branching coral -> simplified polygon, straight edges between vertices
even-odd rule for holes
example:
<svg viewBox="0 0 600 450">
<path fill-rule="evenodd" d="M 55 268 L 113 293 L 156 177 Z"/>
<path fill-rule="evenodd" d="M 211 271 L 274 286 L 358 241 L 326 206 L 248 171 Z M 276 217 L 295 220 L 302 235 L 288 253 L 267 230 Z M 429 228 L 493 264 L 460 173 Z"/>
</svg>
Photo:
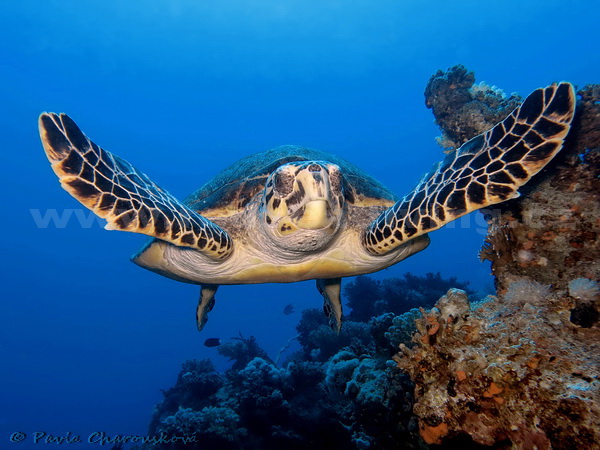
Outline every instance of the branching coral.
<svg viewBox="0 0 600 450">
<path fill-rule="evenodd" d="M 198 397 L 205 397 L 215 392 L 221 386 L 222 382 L 220 378 L 215 372 L 215 368 L 212 362 L 206 358 L 202 360 L 191 360 L 184 362 L 179 378 L 178 383 L 184 389 L 193 391 Z"/>
<path fill-rule="evenodd" d="M 265 386 L 270 390 L 275 389 L 285 384 L 285 379 L 288 375 L 286 369 L 280 369 L 272 363 L 268 362 L 261 358 L 256 357 L 235 375 L 242 384 L 240 386 L 254 389 L 257 386 Z"/>
<path fill-rule="evenodd" d="M 326 321 L 322 312 L 316 309 L 308 309 L 303 311 L 301 319 L 297 327 L 299 334 L 298 339 L 302 347 L 302 357 L 307 360 L 326 361 L 344 347 L 353 347 L 357 352 L 366 351 L 374 345 L 372 336 L 367 324 L 349 321 L 345 322 L 340 334 L 335 333 L 329 326 Z"/>
<path fill-rule="evenodd" d="M 176 385 L 163 393 L 164 397 L 164 401 L 155 408 L 153 418 L 150 424 L 150 429 L 156 429 L 161 422 L 170 415 L 174 415 L 179 408 L 188 409 L 199 410 L 211 404 L 213 397 L 223 384 L 223 380 L 221 376 L 215 372 L 215 368 L 212 362 L 206 358 L 202 360 L 193 360 L 184 362 L 180 373 Z"/>
<path fill-rule="evenodd" d="M 215 438 L 233 442 L 246 435 L 246 430 L 239 426 L 240 419 L 237 413 L 230 408 L 209 406 L 204 408 L 200 411 L 195 411 L 190 408 L 181 408 L 173 415 L 166 418 L 158 431 L 167 435 L 176 436 L 211 435 Z"/>
<path fill-rule="evenodd" d="M 412 336 L 416 331 L 415 321 L 420 315 L 419 310 L 413 309 L 406 313 L 398 316 L 395 316 L 392 320 L 392 325 L 385 334 L 386 338 L 396 350 L 400 344 L 410 343 Z"/>
<path fill-rule="evenodd" d="M 347 350 L 338 353 L 326 363 L 326 375 L 324 383 L 330 395 L 346 408 L 344 416 L 353 418 L 353 423 L 348 428 L 353 431 L 352 439 L 356 442 L 356 436 L 361 436 L 356 445 L 367 445 L 368 442 L 375 443 L 375 448 L 395 448 L 398 441 L 394 442 L 393 436 L 402 437 L 407 446 L 415 440 L 410 426 L 412 399 L 412 387 L 408 379 L 400 374 L 395 367 L 389 367 L 384 359 L 367 355 L 357 355 Z"/>
<path fill-rule="evenodd" d="M 377 281 L 365 276 L 360 276 L 346 285 L 345 292 L 348 304 L 351 308 L 351 312 L 348 317 L 350 320 L 366 322 L 375 316 L 390 312 L 399 315 L 413 308 L 432 306 L 449 288 L 455 287 L 471 292 L 468 288 L 468 282 L 460 282 L 454 277 L 445 279 L 438 273 L 428 273 L 424 276 L 419 276 L 408 273 L 404 274 L 403 278 L 393 278 Z"/>
<path fill-rule="evenodd" d="M 183 436 L 191 436 L 196 434 L 202 425 L 203 419 L 201 413 L 189 408 L 179 408 L 179 410 L 173 415 L 166 417 L 163 421 L 159 430 L 167 434 Z"/>
<path fill-rule="evenodd" d="M 247 430 L 240 426 L 240 417 L 235 411 L 230 408 L 224 407 L 216 407 L 212 406 L 204 408 L 201 412 L 202 418 L 202 426 L 199 431 L 202 433 L 212 434 L 216 436 L 225 437 L 226 440 L 233 442 L 238 441 L 239 438 L 246 436 Z"/>
<path fill-rule="evenodd" d="M 270 361 L 270 359 L 266 352 L 260 347 L 253 336 L 245 339 L 240 333 L 240 337 L 235 337 L 219 346 L 217 350 L 223 356 L 229 357 L 230 361 L 235 361 L 232 369 L 239 370 L 245 367 L 252 360 L 257 357 Z"/>
</svg>

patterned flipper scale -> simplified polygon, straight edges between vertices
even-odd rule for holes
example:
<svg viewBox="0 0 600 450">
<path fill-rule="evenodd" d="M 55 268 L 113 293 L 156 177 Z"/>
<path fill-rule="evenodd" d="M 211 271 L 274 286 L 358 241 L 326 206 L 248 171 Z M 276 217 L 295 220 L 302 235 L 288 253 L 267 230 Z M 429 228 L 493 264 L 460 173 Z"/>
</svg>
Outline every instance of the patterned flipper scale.
<svg viewBox="0 0 600 450">
<path fill-rule="evenodd" d="M 191 247 L 216 260 L 224 259 L 232 253 L 233 245 L 230 236 L 218 226 L 185 206 L 126 161 L 101 148 L 87 138 L 72 120 L 65 114 L 44 113 L 40 116 L 39 125 L 41 139 L 46 153 L 63 188 L 84 205 L 100 217 L 108 220 L 107 228 L 144 234 L 166 241 L 178 246 Z"/>
<path fill-rule="evenodd" d="M 535 90 L 535 91 L 503 121 L 488 131 L 471 139 L 440 163 L 422 179 L 414 190 L 372 222 L 363 235 L 363 244 L 368 252 L 377 255 L 386 254 L 407 241 L 434 230 L 472 211 L 518 197 L 517 189 L 543 168 L 561 149 L 573 118 L 576 100 L 573 85 L 564 82 Z"/>
</svg>

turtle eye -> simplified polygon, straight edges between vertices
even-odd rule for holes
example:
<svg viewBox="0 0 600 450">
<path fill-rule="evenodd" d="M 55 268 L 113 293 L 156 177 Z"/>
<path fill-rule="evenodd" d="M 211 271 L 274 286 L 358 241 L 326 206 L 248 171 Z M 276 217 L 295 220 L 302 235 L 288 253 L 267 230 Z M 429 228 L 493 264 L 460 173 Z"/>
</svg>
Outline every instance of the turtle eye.
<svg viewBox="0 0 600 450">
<path fill-rule="evenodd" d="M 284 197 L 290 194 L 293 190 L 294 176 L 286 171 L 277 171 L 273 178 L 273 183 L 274 191 L 279 197 Z"/>
</svg>

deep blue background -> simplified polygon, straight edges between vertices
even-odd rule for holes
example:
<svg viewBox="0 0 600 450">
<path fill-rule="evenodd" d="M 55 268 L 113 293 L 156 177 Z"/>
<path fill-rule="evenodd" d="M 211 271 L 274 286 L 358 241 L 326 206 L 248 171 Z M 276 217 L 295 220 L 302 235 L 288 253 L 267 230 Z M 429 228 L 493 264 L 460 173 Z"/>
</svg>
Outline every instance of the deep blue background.
<svg viewBox="0 0 600 450">
<path fill-rule="evenodd" d="M 460 63 L 475 71 L 478 79 L 524 95 L 553 81 L 568 80 L 579 85 L 599 81 L 600 57 L 595 19 L 600 15 L 599 2 L 552 0 L 522 2 L 361 0 L 357 1 L 258 0 L 178 1 L 156 0 L 42 0 L 3 3 L 0 9 L 0 124 L 2 160 L 0 351 L 0 447 L 11 446 L 7 438 L 13 431 L 88 434 L 93 431 L 144 435 L 154 405 L 162 398 L 159 389 L 171 387 L 183 360 L 217 355 L 201 344 L 206 337 L 255 336 L 272 356 L 294 335 L 300 309 L 322 305 L 313 283 L 223 287 L 205 332 L 198 334 L 193 317 L 199 288 L 162 278 L 130 263 L 128 259 L 146 239 L 138 235 L 104 231 L 94 219 L 87 226 L 73 215 L 65 227 L 40 227 L 33 215 L 55 209 L 60 216 L 81 206 L 60 188 L 41 149 L 35 120 L 41 111 L 68 112 L 94 141 L 130 161 L 178 197 L 183 197 L 242 156 L 284 144 L 299 144 L 334 153 L 354 162 L 399 194 L 405 194 L 443 153 L 433 140 L 439 133 L 422 95 L 426 82 L 435 71 Z M 382 277 L 433 271 L 467 280 L 478 290 L 490 285 L 489 267 L 476 259 L 485 227 L 478 213 L 433 234 L 430 249 L 378 274 Z M 281 313 L 287 303 L 295 304 L 297 312 L 289 317 Z M 224 359 L 214 358 L 220 368 L 226 367 Z"/>
</svg>

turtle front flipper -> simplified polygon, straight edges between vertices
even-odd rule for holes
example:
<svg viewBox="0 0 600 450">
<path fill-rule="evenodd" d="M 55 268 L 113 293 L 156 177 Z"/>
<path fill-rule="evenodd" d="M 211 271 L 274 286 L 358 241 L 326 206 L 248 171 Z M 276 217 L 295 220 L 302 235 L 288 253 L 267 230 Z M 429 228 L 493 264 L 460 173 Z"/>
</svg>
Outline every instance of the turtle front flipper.
<svg viewBox="0 0 600 450">
<path fill-rule="evenodd" d="M 216 260 L 224 259 L 231 254 L 233 246 L 230 236 L 220 227 L 190 209 L 156 184 L 126 161 L 101 148 L 88 139 L 71 119 L 66 114 L 43 113 L 39 119 L 40 136 L 47 155 L 64 189 L 84 205 L 100 217 L 106 219 L 108 223 L 106 228 L 139 233 L 158 238 L 178 246 L 191 247 Z"/>
<path fill-rule="evenodd" d="M 538 89 L 528 96 L 521 106 L 517 108 L 504 120 L 488 131 L 471 139 L 447 157 L 425 176 L 413 191 L 383 213 L 368 226 L 363 235 L 363 245 L 371 254 L 380 255 L 388 253 L 407 241 L 434 230 L 472 211 L 518 197 L 517 189 L 543 168 L 561 149 L 573 117 L 576 103 L 574 88 L 570 83 L 563 82 Z"/>
</svg>

